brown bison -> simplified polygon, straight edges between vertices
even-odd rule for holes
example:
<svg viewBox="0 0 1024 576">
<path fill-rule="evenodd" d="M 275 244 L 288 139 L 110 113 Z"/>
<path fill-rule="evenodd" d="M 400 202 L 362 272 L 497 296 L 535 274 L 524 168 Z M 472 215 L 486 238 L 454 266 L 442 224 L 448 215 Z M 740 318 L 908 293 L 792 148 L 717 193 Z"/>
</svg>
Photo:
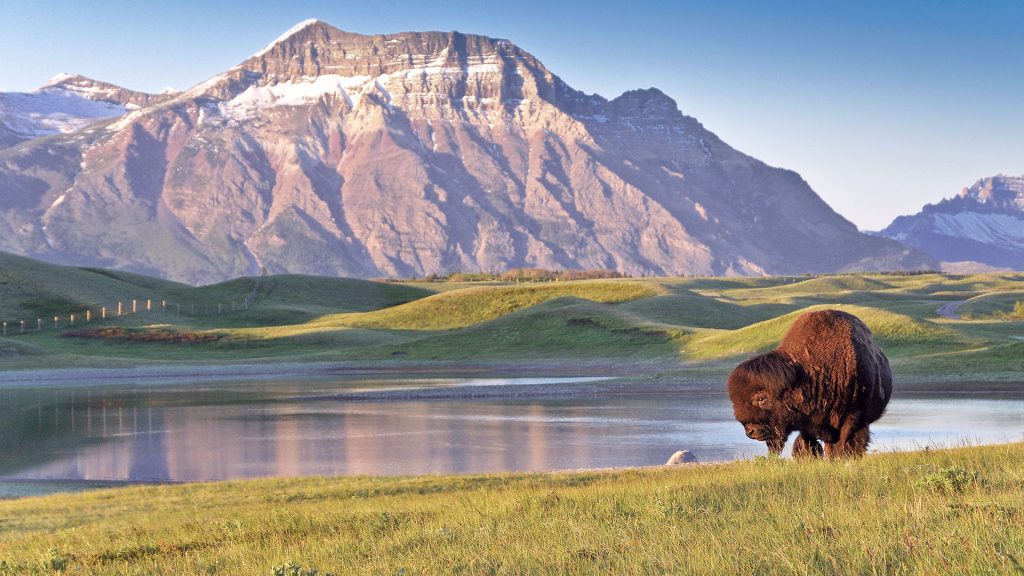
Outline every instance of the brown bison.
<svg viewBox="0 0 1024 576">
<path fill-rule="evenodd" d="M 825 442 L 824 453 L 827 457 L 858 456 L 865 453 L 870 439 L 869 425 L 881 417 L 892 394 L 892 376 L 888 360 L 873 340 L 871 332 L 863 322 L 851 314 L 835 310 L 806 312 L 798 317 L 776 349 L 743 362 L 734 369 L 728 380 L 728 390 L 736 418 L 744 427 L 748 437 L 766 443 L 771 453 L 780 454 L 788 437 L 793 431 L 800 432 L 793 449 L 793 456 L 819 456 L 823 452 L 819 440 Z"/>
</svg>

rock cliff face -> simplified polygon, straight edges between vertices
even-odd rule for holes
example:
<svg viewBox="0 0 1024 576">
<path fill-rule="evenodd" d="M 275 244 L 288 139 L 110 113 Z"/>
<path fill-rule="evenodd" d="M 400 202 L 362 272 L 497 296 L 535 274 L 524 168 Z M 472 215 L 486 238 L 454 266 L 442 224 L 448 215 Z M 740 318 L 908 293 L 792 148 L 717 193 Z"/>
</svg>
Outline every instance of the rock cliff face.
<svg viewBox="0 0 1024 576">
<path fill-rule="evenodd" d="M 879 234 L 916 248 L 945 263 L 958 264 L 957 269 L 968 269 L 971 263 L 983 265 L 979 269 L 988 267 L 1024 270 L 1024 178 L 1000 175 L 982 179 L 952 198 L 945 199 L 936 204 L 928 204 L 917 214 L 898 217 Z"/>
<path fill-rule="evenodd" d="M 928 267 L 934 261 L 893 241 L 865 236 L 822 201 L 796 173 L 768 166 L 729 147 L 657 89 L 630 91 L 611 101 L 571 89 L 530 54 L 507 41 L 457 33 L 351 34 L 315 20 L 300 24 L 237 67 L 179 94 L 117 101 L 127 108 L 117 119 L 102 119 L 65 135 L 31 141 L 0 152 L 0 249 L 56 261 L 119 267 L 191 282 L 215 281 L 258 270 L 367 277 L 416 275 L 457 270 L 496 270 L 519 266 L 614 269 L 631 274 L 761 274 Z"/>
</svg>

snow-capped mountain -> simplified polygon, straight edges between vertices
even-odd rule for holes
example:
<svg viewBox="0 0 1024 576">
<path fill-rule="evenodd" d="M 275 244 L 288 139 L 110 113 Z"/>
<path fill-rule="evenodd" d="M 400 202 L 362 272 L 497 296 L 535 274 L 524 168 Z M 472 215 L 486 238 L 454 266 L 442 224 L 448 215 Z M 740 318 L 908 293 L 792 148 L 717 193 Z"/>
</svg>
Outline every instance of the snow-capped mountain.
<svg viewBox="0 0 1024 576">
<path fill-rule="evenodd" d="M 946 263 L 978 263 L 991 267 L 1024 270 L 1024 176 L 1018 177 L 1000 175 L 980 180 L 971 186 L 963 189 L 959 195 L 926 206 L 917 214 L 898 217 L 879 234 L 914 247 Z"/>
<path fill-rule="evenodd" d="M 56 261 L 119 267 L 194 282 L 219 280 L 259 269 L 367 277 L 533 266 L 549 268 L 606 268 L 634 274 L 764 274 L 932 266 L 934 261 L 893 241 L 866 236 L 826 205 L 795 172 L 770 167 L 731 148 L 656 89 L 631 91 L 611 100 L 573 90 L 532 55 L 508 41 L 458 33 L 351 34 L 316 20 L 298 25 L 237 66 L 186 91 L 139 104 L 139 108 L 64 135 L 0 151 L 0 249 Z"/>
<path fill-rule="evenodd" d="M 73 133 L 95 122 L 122 116 L 129 111 L 151 104 L 163 97 L 133 91 L 78 75 L 60 74 L 36 91 L 27 93 L 0 93 L 0 148 L 41 136 Z"/>
</svg>

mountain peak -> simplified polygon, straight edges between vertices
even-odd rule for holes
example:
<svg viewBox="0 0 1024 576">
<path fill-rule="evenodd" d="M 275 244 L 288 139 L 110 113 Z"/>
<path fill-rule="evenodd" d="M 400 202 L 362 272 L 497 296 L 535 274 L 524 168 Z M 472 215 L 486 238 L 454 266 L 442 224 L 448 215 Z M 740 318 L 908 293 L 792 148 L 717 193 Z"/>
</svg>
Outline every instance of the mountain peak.
<svg viewBox="0 0 1024 576">
<path fill-rule="evenodd" d="M 303 74 L 313 76 L 315 72 L 336 74 L 340 71 L 353 71 L 363 74 L 383 74 L 430 62 L 440 65 L 477 60 L 502 54 L 525 56 L 535 60 L 508 40 L 453 31 L 402 32 L 389 34 L 362 34 L 345 31 L 320 20 L 310 19 L 295 25 L 236 68 L 278 76 L 282 70 L 300 68 Z"/>
<path fill-rule="evenodd" d="M 95 80 L 79 74 L 67 73 L 62 72 L 52 77 L 44 84 L 35 91 L 38 92 L 53 89 L 62 89 L 74 91 L 79 91 L 98 86 L 103 86 L 121 89 L 112 84 Z"/>
<path fill-rule="evenodd" d="M 35 94 L 57 96 L 72 96 L 96 102 L 104 102 L 124 106 L 130 109 L 140 108 L 159 100 L 164 97 L 128 89 L 115 84 L 94 79 L 79 74 L 61 73 L 53 77 L 38 89 L 34 91 Z"/>
<path fill-rule="evenodd" d="M 52 77 L 44 84 L 39 88 L 42 89 L 59 86 L 69 82 L 73 82 L 84 79 L 85 80 L 89 80 L 81 75 L 76 74 L 61 72 Z"/>
<path fill-rule="evenodd" d="M 968 188 L 964 188 L 958 198 L 974 200 L 976 202 L 994 207 L 1015 210 L 1024 210 L 1024 176 L 1016 177 L 1002 174 L 981 179 Z"/>
<path fill-rule="evenodd" d="M 677 102 L 660 90 L 653 88 L 629 90 L 625 92 L 611 101 L 610 106 L 621 114 L 632 117 L 645 117 L 662 118 L 679 114 Z"/>
<path fill-rule="evenodd" d="M 267 45 L 260 51 L 253 55 L 254 58 L 263 56 L 272 51 L 274 47 L 288 40 L 297 34 L 311 27 L 318 25 L 328 26 L 325 23 L 317 19 L 306 19 L 293 26 Z"/>
<path fill-rule="evenodd" d="M 898 217 L 879 234 L 898 240 L 923 251 L 944 262 L 972 262 L 998 268 L 1024 269 L 1024 176 L 1015 177 L 1002 174 L 981 179 L 951 198 L 946 198 L 935 204 L 927 204 L 916 214 Z"/>
</svg>

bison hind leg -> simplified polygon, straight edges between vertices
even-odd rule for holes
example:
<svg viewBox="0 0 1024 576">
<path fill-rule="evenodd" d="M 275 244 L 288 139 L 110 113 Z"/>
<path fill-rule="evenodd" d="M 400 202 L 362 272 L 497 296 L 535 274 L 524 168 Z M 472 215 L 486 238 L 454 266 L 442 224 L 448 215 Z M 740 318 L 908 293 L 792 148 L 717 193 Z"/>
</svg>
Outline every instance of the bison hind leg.
<svg viewBox="0 0 1024 576">
<path fill-rule="evenodd" d="M 823 449 L 821 444 L 817 438 L 801 434 L 795 439 L 792 453 L 794 458 L 820 458 L 823 454 Z"/>
<path fill-rule="evenodd" d="M 870 431 L 868 426 L 865 426 L 849 439 L 846 445 L 846 453 L 848 456 L 859 457 L 865 455 L 870 441 Z"/>
<path fill-rule="evenodd" d="M 870 442 L 870 428 L 866 426 L 847 438 L 845 442 L 838 442 L 825 445 L 825 457 L 830 459 L 837 458 L 857 458 L 866 454 L 868 446 Z"/>
</svg>

